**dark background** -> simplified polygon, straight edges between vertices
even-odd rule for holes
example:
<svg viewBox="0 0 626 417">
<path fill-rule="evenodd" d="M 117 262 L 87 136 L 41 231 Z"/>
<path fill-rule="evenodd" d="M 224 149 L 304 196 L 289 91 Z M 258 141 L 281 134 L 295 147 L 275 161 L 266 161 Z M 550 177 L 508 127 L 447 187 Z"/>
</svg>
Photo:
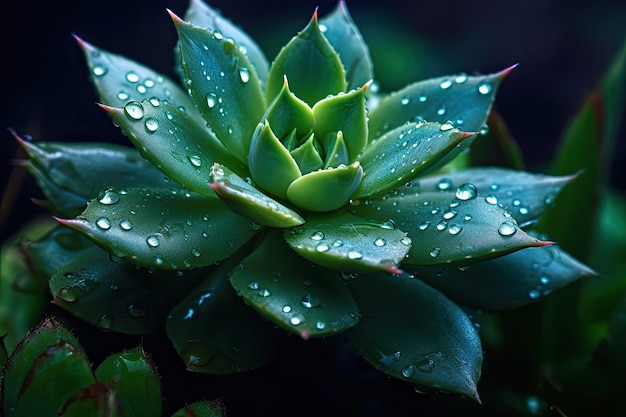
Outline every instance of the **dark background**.
<svg viewBox="0 0 626 417">
<path fill-rule="evenodd" d="M 452 0 L 435 2 L 387 0 L 382 2 L 348 0 L 349 9 L 370 48 L 377 78 L 383 91 L 393 91 L 414 80 L 460 72 L 489 74 L 519 62 L 520 66 L 509 75 L 498 92 L 496 106 L 517 139 L 530 170 L 538 172 L 551 160 L 563 128 L 601 78 L 626 38 L 626 4 L 625 0 L 553 1 Z M 174 78 L 172 50 L 176 42 L 175 31 L 165 9 L 169 8 L 182 17 L 188 2 L 184 0 L 152 1 L 111 0 L 103 1 L 14 1 L 3 4 L 2 40 L 0 136 L 3 193 L 9 183 L 21 191 L 4 194 L 0 234 L 1 239 L 16 231 L 23 221 L 35 213 L 44 213 L 29 201 L 40 194 L 31 178 L 13 170 L 9 161 L 21 155 L 7 128 L 43 141 L 105 141 L 128 143 L 96 103 L 96 99 L 81 52 L 70 34 L 75 33 L 92 44 L 129 57 Z M 222 395 L 233 415 L 285 415 L 288 402 L 298 404 L 288 409 L 294 414 L 309 415 L 323 411 L 356 414 L 418 415 L 431 407 L 449 412 L 459 406 L 479 412 L 469 401 L 450 396 L 420 396 L 404 383 L 382 376 L 347 352 L 345 345 L 311 340 L 285 361 L 287 369 L 268 367 L 247 378 L 208 379 L 179 371 L 178 377 L 194 384 L 196 388 L 188 397 L 175 390 L 176 381 L 167 381 L 169 400 L 182 401 Z M 322 16 L 336 6 L 333 0 L 303 1 L 268 0 L 257 2 L 215 0 L 211 3 L 255 38 L 271 61 L 283 43 L 306 25 L 316 5 Z M 624 129 L 615 159 L 612 180 L 614 185 L 626 189 L 625 180 L 618 168 L 625 164 Z M 174 354 L 168 367 L 181 368 Z M 491 371 L 487 362 L 483 381 L 489 381 Z"/>
</svg>

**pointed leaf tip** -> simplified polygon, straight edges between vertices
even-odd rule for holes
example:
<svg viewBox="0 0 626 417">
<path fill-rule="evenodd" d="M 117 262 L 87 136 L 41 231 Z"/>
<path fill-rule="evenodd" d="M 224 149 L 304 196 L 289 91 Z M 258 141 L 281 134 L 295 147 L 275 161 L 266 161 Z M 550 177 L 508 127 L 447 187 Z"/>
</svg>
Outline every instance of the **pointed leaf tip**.
<svg viewBox="0 0 626 417">
<path fill-rule="evenodd" d="M 507 75 L 520 65 L 519 63 L 516 63 L 506 68 L 495 74 L 495 77 L 500 80 L 504 79 Z"/>
</svg>

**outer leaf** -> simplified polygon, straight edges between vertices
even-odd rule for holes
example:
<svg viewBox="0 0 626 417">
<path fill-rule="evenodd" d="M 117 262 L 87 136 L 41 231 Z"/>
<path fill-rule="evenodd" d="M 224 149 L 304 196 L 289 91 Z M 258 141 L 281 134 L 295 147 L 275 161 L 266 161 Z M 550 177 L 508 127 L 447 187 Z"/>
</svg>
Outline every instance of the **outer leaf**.
<svg viewBox="0 0 626 417">
<path fill-rule="evenodd" d="M 198 27 L 183 21 L 170 12 L 178 33 L 183 68 L 190 93 L 205 119 L 225 146 L 233 152 L 238 159 L 245 162 L 253 132 L 265 109 L 265 102 L 260 82 L 248 58 L 231 39 L 225 39 L 221 33 Z"/>
<path fill-rule="evenodd" d="M 94 198 L 101 189 L 108 186 L 121 188 L 129 184 L 148 187 L 168 187 L 179 188 L 177 184 L 171 182 L 169 178 L 147 161 L 132 147 L 101 143 L 86 143 L 36 142 L 25 141 L 13 132 L 14 137 L 26 151 L 31 159 L 27 167 L 38 183 L 56 214 L 67 216 L 74 216 L 82 212 L 90 199 Z"/>
<path fill-rule="evenodd" d="M 367 143 L 367 118 L 365 104 L 365 92 L 370 84 L 368 83 L 361 88 L 347 93 L 325 98 L 317 102 L 313 107 L 313 112 L 315 119 L 313 130 L 318 139 L 323 141 L 326 136 L 341 130 L 343 136 L 343 140 L 348 152 L 348 162 L 352 162 L 356 160 L 358 155 L 362 152 Z M 325 146 L 326 152 L 330 151 L 329 146 Z"/>
<path fill-rule="evenodd" d="M 299 214 L 275 200 L 262 193 L 247 182 L 223 166 L 215 165 L 211 172 L 211 186 L 215 191 L 225 202 L 230 207 L 237 213 L 252 220 L 259 225 L 281 228 L 293 227 L 306 222 Z"/>
<path fill-rule="evenodd" d="M 260 188 L 281 199 L 287 199 L 287 190 L 289 186 L 293 181 L 301 176 L 300 170 L 296 162 L 289 152 L 273 132 L 267 120 L 257 126 L 253 136 L 249 151 L 248 158 L 251 175 Z"/>
<path fill-rule="evenodd" d="M 597 274 L 588 267 L 575 259 L 557 246 L 545 246 L 547 247 L 528 248 L 497 258 L 462 266 L 427 267 L 416 265 L 403 265 L 404 269 L 444 293 L 453 300 L 463 305 L 489 311 L 494 311 L 512 308 L 532 303 L 578 279 Z"/>
<path fill-rule="evenodd" d="M 318 266 L 311 265 L 308 261 L 295 255 L 285 243 L 281 233 L 274 232 L 265 239 L 259 247 L 230 273 L 230 281 L 237 292 L 243 296 L 244 300 L 262 315 L 280 327 L 303 338 L 328 336 L 344 331 L 358 322 L 358 307 L 342 283 L 338 272 Z M 282 259 L 278 264 L 275 259 Z"/>
<path fill-rule="evenodd" d="M 249 220 L 235 214 L 218 199 L 189 193 L 183 194 L 168 190 L 127 189 L 124 193 L 113 190 L 109 193 L 116 197 L 92 201 L 80 217 L 75 219 L 58 221 L 83 233 L 95 242 L 116 256 L 142 266 L 164 269 L 183 269 L 196 268 L 213 264 L 229 256 L 254 235 Z"/>
<path fill-rule="evenodd" d="M 226 413 L 225 408 L 219 400 L 212 400 L 208 401 L 202 401 L 189 404 L 182 408 L 172 415 L 172 417 L 226 417 Z"/>
<path fill-rule="evenodd" d="M 143 156 L 177 182 L 191 190 L 204 194 L 213 194 L 206 184 L 211 165 L 216 162 L 227 164 L 236 172 L 247 175 L 247 170 L 244 165 L 239 162 L 213 137 L 206 133 L 191 121 L 186 112 L 182 111 L 170 103 L 154 101 L 131 102 L 122 108 L 117 108 L 102 106 L 114 119 L 133 143 L 140 151 Z"/>
<path fill-rule="evenodd" d="M 422 192 L 432 192 L 453 190 L 466 183 L 472 183 L 476 188 L 480 197 L 485 199 L 489 204 L 496 205 L 509 211 L 516 220 L 522 226 L 536 220 L 548 207 L 552 206 L 556 197 L 563 187 L 573 180 L 576 176 L 551 176 L 520 171 L 503 168 L 490 167 L 486 168 L 469 168 L 461 171 L 448 173 L 415 180 L 405 186 L 398 188 L 399 192 L 409 193 Z"/>
<path fill-rule="evenodd" d="M 473 134 L 461 132 L 448 124 L 424 122 L 417 123 L 407 123 L 391 131 L 369 144 L 359 159 L 366 174 L 359 189 L 356 193 L 356 197 L 362 197 L 382 192 L 405 183 L 433 166 L 462 141 Z"/>
<path fill-rule="evenodd" d="M 348 339 L 368 362 L 386 374 L 419 385 L 466 395 L 479 401 L 476 385 L 480 377 L 482 360 L 482 351 L 480 339 L 467 315 L 455 304 L 440 293 L 422 282 L 405 276 L 395 277 L 379 274 L 361 276 L 349 282 L 349 289 L 356 299 L 362 313 L 361 322 L 346 333 Z"/>
<path fill-rule="evenodd" d="M 345 205 L 359 185 L 363 176 L 363 170 L 358 161 L 348 166 L 340 166 L 333 168 L 311 172 L 297 179 L 290 184 L 287 190 L 287 196 L 290 202 L 299 207 L 307 210 L 319 212 L 335 210 Z"/>
<path fill-rule="evenodd" d="M 72 395 L 64 405 L 58 416 L 63 417 L 85 417 L 89 416 L 106 417 L 124 417 L 128 414 L 122 414 L 120 403 L 116 390 L 109 384 L 96 382 L 81 390 Z"/>
<path fill-rule="evenodd" d="M 24 392 L 29 386 L 35 377 L 33 365 L 45 361 L 46 351 L 54 346 L 63 347 L 63 351 L 57 349 L 50 354 L 59 355 L 73 348 L 71 356 L 75 356 L 77 367 L 72 375 L 71 369 L 67 372 L 72 376 L 65 375 L 64 380 L 67 384 L 58 384 L 58 388 L 62 390 L 69 386 L 76 390 L 88 385 L 95 380 L 88 366 L 85 371 L 85 355 L 79 343 L 69 331 L 54 319 L 47 318 L 30 332 L 18 346 L 11 356 L 3 372 L 2 383 L 2 396 L 5 416 L 27 415 L 24 410 L 17 412 L 18 402 Z M 49 399 L 56 404 L 48 407 L 48 412 L 56 414 L 68 395 L 63 398 L 55 397 Z M 41 407 L 30 415 L 43 415 Z M 34 404 L 40 404 L 38 400 L 33 400 Z"/>
<path fill-rule="evenodd" d="M 281 50 L 270 67 L 266 96 L 268 102 L 276 96 L 282 87 L 285 75 L 289 80 L 291 89 L 295 95 L 306 102 L 310 106 L 329 95 L 335 95 L 346 90 L 346 81 L 344 68 L 337 53 L 322 33 L 319 26 L 316 11 L 308 25 L 285 46 Z"/>
<path fill-rule="evenodd" d="M 284 334 L 274 329 L 253 310 L 244 304 L 229 284 L 227 273 L 241 260 L 242 254 L 236 254 L 221 264 L 217 270 L 173 309 L 167 320 L 166 327 L 167 334 L 189 371 L 213 374 L 227 374 L 246 371 L 260 366 L 280 354 Z"/>
<path fill-rule="evenodd" d="M 314 263 L 338 270 L 354 272 L 365 272 L 382 271 L 390 273 L 396 273 L 400 272 L 397 266 L 405 257 L 411 245 L 411 241 L 402 230 L 395 229 L 391 223 L 374 223 L 348 215 L 336 213 L 324 216 L 308 218 L 305 224 L 290 231 L 285 231 L 285 240 L 298 254 Z"/>
<path fill-rule="evenodd" d="M 60 225 L 56 224 L 49 232 L 37 239 L 31 242 L 25 247 L 29 266 L 33 270 L 42 273 L 47 279 L 55 273 L 61 267 L 90 249 L 94 246 L 90 240 L 81 234 Z"/>
<path fill-rule="evenodd" d="M 134 334 L 148 334 L 162 324 L 169 310 L 209 273 L 206 268 L 187 271 L 183 275 L 182 271 L 156 270 L 148 270 L 126 262 L 114 261 L 106 251 L 89 242 L 91 247 L 78 255 L 51 276 L 49 285 L 55 304 L 67 310 L 77 317 L 103 330 Z"/>
<path fill-rule="evenodd" d="M 347 88 L 352 89 L 359 88 L 373 78 L 373 66 L 367 45 L 350 15 L 345 0 L 340 0 L 332 12 L 320 20 L 320 27 L 324 35 L 339 55 L 346 72 Z"/>
<path fill-rule="evenodd" d="M 483 198 L 476 198 L 475 188 L 471 184 L 458 187 L 456 196 L 450 192 L 430 192 L 406 194 L 397 190 L 390 194 L 368 199 L 351 208 L 351 212 L 359 217 L 381 221 L 392 219 L 397 227 L 407 232 L 413 243 L 405 263 L 423 265 L 433 265 L 449 263 L 464 263 L 496 257 L 527 247 L 547 245 L 551 242 L 544 242 L 526 234 L 506 210 L 488 203 Z"/>
<path fill-rule="evenodd" d="M 479 131 L 485 122 L 491 108 L 497 90 L 501 81 L 515 66 L 513 66 L 494 74 L 477 76 L 468 76 L 464 74 L 453 75 L 430 79 L 412 84 L 383 98 L 375 109 L 370 112 L 369 116 L 370 138 L 375 138 L 409 121 L 424 120 L 431 122 L 445 123 L 449 121 L 457 127 L 466 131 Z"/>
<path fill-rule="evenodd" d="M 152 417 L 161 415 L 161 391 L 160 382 L 153 362 L 144 351 L 142 346 L 130 350 L 108 356 L 96 369 L 95 374 L 98 381 L 103 382 L 111 382 L 115 389 L 121 407 L 125 415 L 131 415 L 135 417 Z"/>
<path fill-rule="evenodd" d="M 221 33 L 225 38 L 230 38 L 238 45 L 241 52 L 247 56 L 259 78 L 263 83 L 267 81 L 269 64 L 263 52 L 253 39 L 244 31 L 222 16 L 217 10 L 200 0 L 191 0 L 184 16 L 184 20 L 201 27 L 205 27 L 212 31 Z"/>
</svg>

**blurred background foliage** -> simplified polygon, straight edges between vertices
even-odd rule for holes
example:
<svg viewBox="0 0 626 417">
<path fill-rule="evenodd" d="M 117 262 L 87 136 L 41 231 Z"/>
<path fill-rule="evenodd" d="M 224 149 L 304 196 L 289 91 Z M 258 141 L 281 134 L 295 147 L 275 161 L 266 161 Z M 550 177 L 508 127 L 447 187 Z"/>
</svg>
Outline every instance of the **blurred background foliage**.
<svg viewBox="0 0 626 417">
<path fill-rule="evenodd" d="M 383 376 L 361 360 L 341 339 L 299 342 L 291 357 L 248 374 L 212 377 L 186 372 L 163 335 L 145 336 L 144 344 L 151 352 L 164 379 L 163 395 L 176 409 L 188 401 L 221 397 L 230 416 L 243 415 L 254 409 L 256 415 L 289 414 L 295 403 L 301 416 L 331 411 L 352 415 L 547 415 L 551 416 L 626 415 L 626 404 L 621 397 L 626 373 L 626 179 L 622 169 L 626 161 L 626 126 L 614 127 L 613 139 L 606 139 L 605 113 L 597 105 L 611 92 L 620 91 L 623 105 L 625 66 L 616 67 L 615 81 L 607 83 L 604 75 L 623 48 L 626 35 L 626 3 L 621 0 L 504 2 L 495 0 L 424 2 L 354 0 L 346 3 L 370 48 L 376 77 L 382 91 L 392 91 L 414 80 L 461 72 L 491 73 L 520 62 L 501 86 L 494 108 L 500 119 L 491 119 L 492 138 L 500 139 L 500 154 L 477 142 L 475 161 L 555 174 L 570 174 L 584 168 L 587 175 L 578 179 L 540 223 L 540 229 L 599 272 L 600 277 L 582 280 L 535 304 L 495 315 L 481 314 L 486 362 L 479 388 L 484 405 L 450 395 L 417 393 L 401 382 Z M 129 144 L 95 103 L 96 98 L 82 56 L 70 32 L 109 51 L 125 55 L 174 78 L 172 51 L 177 36 L 165 8 L 182 15 L 188 3 L 184 0 L 139 2 L 111 0 L 50 3 L 39 1 L 11 2 L 4 7 L 2 97 L 1 126 L 44 141 L 101 141 Z M 307 23 L 316 5 L 323 16 L 336 5 L 332 0 L 313 2 L 268 1 L 251 5 L 236 1 L 216 0 L 210 3 L 254 37 L 272 60 L 282 45 Z M 33 180 L 8 162 L 21 156 L 8 131 L 1 142 L 3 207 L 0 213 L 0 236 L 3 242 L 37 214 L 46 214 L 29 201 L 40 194 Z M 52 311 L 80 332 L 80 340 L 96 364 L 110 353 L 137 345 L 138 339 L 130 336 L 109 337 L 103 346 L 98 332 L 52 307 Z M 619 97 L 613 101 L 616 121 L 625 120 Z"/>
</svg>

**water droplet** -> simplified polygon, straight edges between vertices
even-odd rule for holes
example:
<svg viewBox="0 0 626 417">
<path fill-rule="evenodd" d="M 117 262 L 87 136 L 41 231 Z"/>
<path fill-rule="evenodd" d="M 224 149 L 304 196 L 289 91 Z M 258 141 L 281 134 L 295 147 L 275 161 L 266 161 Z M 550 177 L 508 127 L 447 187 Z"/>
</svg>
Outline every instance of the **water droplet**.
<svg viewBox="0 0 626 417">
<path fill-rule="evenodd" d="M 421 95 L 418 97 L 418 101 L 422 103 L 426 102 L 427 100 L 427 95 Z"/>
<path fill-rule="evenodd" d="M 480 129 L 479 132 L 480 135 L 483 136 L 487 135 L 489 132 L 489 126 L 487 124 L 483 124 Z"/>
<path fill-rule="evenodd" d="M 457 224 L 450 226 L 448 230 L 450 234 L 455 235 L 456 235 L 462 231 L 462 227 L 459 225 L 455 225 Z"/>
<path fill-rule="evenodd" d="M 199 156 L 193 155 L 192 156 L 188 156 L 188 158 L 191 164 L 196 167 L 201 167 L 202 163 L 202 161 Z"/>
<path fill-rule="evenodd" d="M 498 229 L 498 233 L 502 236 L 511 236 L 515 234 L 517 230 L 515 224 L 510 221 L 505 221 L 500 224 L 500 225 Z"/>
<path fill-rule="evenodd" d="M 440 255 L 441 249 L 438 247 L 436 247 L 432 249 L 431 250 L 429 253 L 431 257 L 435 258 L 436 257 Z"/>
<path fill-rule="evenodd" d="M 485 200 L 486 202 L 492 205 L 496 205 L 498 202 L 498 200 L 496 196 L 492 194 L 487 196 L 486 195 Z"/>
<path fill-rule="evenodd" d="M 422 222 L 421 222 L 419 226 L 418 226 L 420 230 L 425 230 L 429 227 L 430 223 L 430 221 L 424 221 Z"/>
<path fill-rule="evenodd" d="M 443 218 L 446 220 L 449 220 L 455 217 L 455 216 L 459 213 L 453 210 L 449 210 L 443 214 Z"/>
<path fill-rule="evenodd" d="M 406 246 L 410 246 L 412 243 L 412 239 L 407 236 L 404 237 L 400 239 L 401 244 L 405 245 Z"/>
<path fill-rule="evenodd" d="M 406 378 L 410 378 L 414 375 L 415 371 L 415 367 L 413 365 L 409 365 L 405 367 L 401 370 L 401 372 L 402 376 Z"/>
<path fill-rule="evenodd" d="M 530 290 L 528 294 L 529 298 L 534 300 L 535 299 L 539 298 L 541 296 L 541 292 L 539 290 L 533 289 L 534 290 Z"/>
<path fill-rule="evenodd" d="M 270 290 L 266 288 L 263 288 L 259 290 L 257 294 L 262 297 L 268 297 L 271 295 L 271 291 Z"/>
<path fill-rule="evenodd" d="M 92 70 L 93 74 L 97 77 L 99 77 L 103 76 L 108 72 L 107 68 L 101 65 L 95 65 Z"/>
<path fill-rule="evenodd" d="M 445 107 L 441 107 L 438 111 L 437 109 L 437 115 L 441 116 L 445 115 L 446 111 Z"/>
<path fill-rule="evenodd" d="M 452 184 L 451 180 L 446 178 L 443 179 L 438 182 L 437 187 L 437 188 L 442 191 L 448 190 L 451 188 Z"/>
<path fill-rule="evenodd" d="M 150 235 L 152 236 L 147 237 L 146 241 L 149 246 L 154 247 L 156 247 L 160 244 L 158 236 L 154 235 Z"/>
<path fill-rule="evenodd" d="M 442 231 L 447 227 L 447 222 L 445 221 L 440 221 L 436 226 L 437 230 Z"/>
<path fill-rule="evenodd" d="M 381 247 L 385 245 L 386 243 L 386 241 L 382 238 L 377 238 L 374 242 L 375 245 L 379 247 Z"/>
<path fill-rule="evenodd" d="M 250 79 L 250 73 L 248 69 L 246 68 L 240 68 L 239 71 L 239 76 L 241 80 L 243 83 L 247 83 Z"/>
<path fill-rule="evenodd" d="M 288 305 L 286 305 L 282 307 L 282 312 L 285 313 L 290 313 L 292 311 L 292 307 Z"/>
<path fill-rule="evenodd" d="M 127 310 L 129 315 L 132 317 L 138 318 L 146 316 L 147 312 L 147 308 L 133 304 L 132 304 L 130 305 L 129 305 Z"/>
<path fill-rule="evenodd" d="M 181 354 L 184 362 L 186 363 L 187 367 L 202 367 L 207 365 L 213 358 L 217 353 L 215 349 L 207 346 L 203 346 L 199 344 L 197 340 L 192 340 L 187 343 L 187 345 L 182 349 Z"/>
<path fill-rule="evenodd" d="M 411 97 L 408 95 L 406 95 L 402 97 L 401 102 L 400 100 L 401 105 L 405 106 L 409 104 L 411 100 Z"/>
<path fill-rule="evenodd" d="M 249 283 L 248 288 L 252 290 L 256 290 L 259 289 L 259 283 L 255 281 L 253 281 Z"/>
<path fill-rule="evenodd" d="M 456 198 L 457 198 L 464 201 L 469 200 L 475 198 L 478 194 L 477 187 L 470 183 L 466 183 L 462 185 L 456 190 Z"/>
<path fill-rule="evenodd" d="M 120 224 L 120 228 L 127 231 L 132 229 L 132 223 L 129 219 L 125 219 L 121 221 L 120 220 L 119 226 Z"/>
<path fill-rule="evenodd" d="M 305 318 L 304 316 L 300 314 L 295 314 L 297 315 L 292 316 L 289 321 L 291 325 L 296 326 L 300 325 L 305 322 Z"/>
<path fill-rule="evenodd" d="M 362 258 L 363 256 L 363 254 L 358 251 L 354 250 L 350 250 L 348 253 L 348 258 L 353 260 L 357 260 Z"/>
<path fill-rule="evenodd" d="M 389 220 L 384 222 L 379 226 L 383 229 L 388 230 L 394 230 L 395 228 L 395 223 L 391 219 Z"/>
<path fill-rule="evenodd" d="M 149 133 L 153 133 L 157 131 L 159 126 L 159 123 L 157 119 L 153 117 L 150 117 L 146 119 L 144 124 L 146 129 Z"/>
<path fill-rule="evenodd" d="M 130 98 L 130 96 L 127 92 L 122 90 L 123 91 L 119 91 L 117 95 L 118 99 L 125 102 L 126 101 Z"/>
<path fill-rule="evenodd" d="M 96 224 L 99 228 L 103 230 L 107 230 L 110 229 L 111 225 L 111 223 L 109 219 L 105 217 L 100 217 L 100 218 L 96 220 Z"/>
<path fill-rule="evenodd" d="M 196 248 L 193 248 L 191 251 L 192 255 L 195 257 L 200 257 L 201 254 L 200 253 Z"/>
<path fill-rule="evenodd" d="M 206 97 L 207 105 L 210 108 L 214 108 L 217 103 L 218 103 L 218 99 L 216 95 L 213 93 L 208 93 Z"/>
<path fill-rule="evenodd" d="M 120 194 L 115 188 L 109 187 L 110 188 L 105 188 L 100 191 L 97 196 L 98 200 L 101 204 L 109 205 L 117 203 L 120 199 Z"/>
<path fill-rule="evenodd" d="M 316 231 L 318 232 L 314 232 L 310 237 L 311 240 L 319 241 L 324 239 L 325 237 L 324 233 L 320 231 Z"/>
<path fill-rule="evenodd" d="M 129 71 L 126 75 L 126 80 L 132 83 L 135 83 L 139 81 L 139 79 L 140 79 L 138 74 L 132 71 Z"/>
<path fill-rule="evenodd" d="M 139 120 L 144 117 L 144 110 L 142 104 L 136 101 L 132 101 L 128 103 L 124 106 L 124 108 L 125 114 L 129 117 L 135 120 Z"/>
<path fill-rule="evenodd" d="M 440 129 L 441 131 L 445 131 L 452 130 L 454 127 L 452 123 L 448 122 L 445 123 L 440 125 Z"/>
<path fill-rule="evenodd" d="M 105 330 L 109 330 L 111 327 L 113 322 L 112 315 L 108 313 L 106 313 L 99 317 L 97 321 L 97 326 L 101 329 Z"/>
<path fill-rule="evenodd" d="M 328 245 L 324 243 L 321 243 L 316 246 L 316 251 L 319 252 L 325 252 L 329 250 L 330 249 L 329 245 Z"/>
<path fill-rule="evenodd" d="M 151 97 L 149 100 L 149 101 L 153 107 L 159 107 L 161 103 L 161 102 L 160 98 L 156 97 Z"/>
<path fill-rule="evenodd" d="M 493 87 L 492 86 L 491 82 L 487 80 L 481 82 L 478 87 L 478 92 L 483 95 L 487 95 L 487 94 L 491 93 Z"/>
<path fill-rule="evenodd" d="M 332 246 L 335 247 L 341 247 L 343 245 L 343 241 L 342 241 L 338 239 L 334 241 L 333 240 Z"/>
<path fill-rule="evenodd" d="M 550 277 L 546 275 L 542 275 L 541 277 L 540 275 L 539 281 L 541 285 L 546 285 L 550 283 Z"/>
<path fill-rule="evenodd" d="M 417 369 L 421 372 L 430 373 L 434 370 L 435 363 L 432 359 L 428 358 L 427 358 L 416 363 L 415 365 Z"/>
<path fill-rule="evenodd" d="M 301 303 L 304 307 L 309 308 L 313 308 L 319 306 L 320 302 L 319 297 L 313 294 L 307 294 L 301 299 Z"/>
<path fill-rule="evenodd" d="M 456 76 L 455 81 L 457 84 L 461 84 L 466 82 L 468 77 L 467 76 L 465 73 L 460 73 L 460 74 Z"/>
<path fill-rule="evenodd" d="M 74 302 L 78 299 L 76 291 L 73 288 L 69 286 L 65 286 L 58 291 L 57 297 L 62 300 L 69 303 Z"/>
<path fill-rule="evenodd" d="M 440 83 L 440 88 L 445 90 L 446 89 L 450 88 L 452 85 L 452 81 L 450 80 L 445 80 Z"/>
<path fill-rule="evenodd" d="M 315 326 L 317 330 L 324 330 L 326 326 L 326 324 L 322 321 L 317 321 Z"/>
</svg>

